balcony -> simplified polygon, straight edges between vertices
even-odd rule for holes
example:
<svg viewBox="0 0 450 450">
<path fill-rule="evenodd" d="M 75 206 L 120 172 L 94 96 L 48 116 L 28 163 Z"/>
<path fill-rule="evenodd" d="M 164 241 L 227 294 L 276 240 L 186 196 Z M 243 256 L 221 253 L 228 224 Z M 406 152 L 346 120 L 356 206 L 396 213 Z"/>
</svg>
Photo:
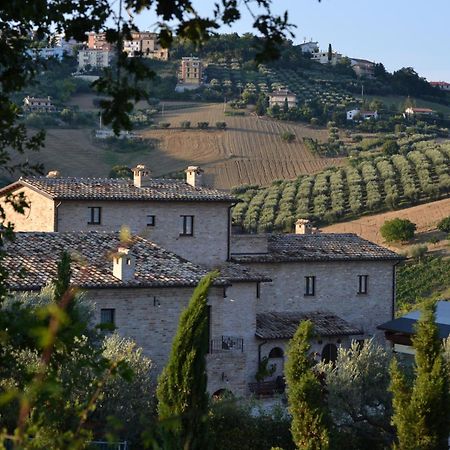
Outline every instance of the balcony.
<svg viewBox="0 0 450 450">
<path fill-rule="evenodd" d="M 285 382 L 283 377 L 279 376 L 274 380 L 257 382 L 253 383 L 249 383 L 249 389 L 252 394 L 259 398 L 272 397 L 284 393 L 285 389 Z"/>
<path fill-rule="evenodd" d="M 232 351 L 239 352 L 243 352 L 244 345 L 243 338 L 228 336 L 222 336 L 219 338 L 215 338 L 210 341 L 210 353 L 219 353 Z"/>
</svg>

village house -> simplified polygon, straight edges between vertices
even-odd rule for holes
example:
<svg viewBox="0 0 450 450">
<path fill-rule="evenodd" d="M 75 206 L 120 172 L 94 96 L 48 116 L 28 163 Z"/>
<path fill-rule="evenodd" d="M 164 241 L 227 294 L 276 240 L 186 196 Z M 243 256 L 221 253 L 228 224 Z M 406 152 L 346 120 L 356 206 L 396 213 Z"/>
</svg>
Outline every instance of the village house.
<svg viewBox="0 0 450 450">
<path fill-rule="evenodd" d="M 350 60 L 351 62 L 351 66 L 358 78 L 374 78 L 374 75 L 375 63 L 367 60 L 361 59 L 352 58 Z"/>
<path fill-rule="evenodd" d="M 373 111 L 356 109 L 353 109 L 346 112 L 347 117 L 347 121 L 362 120 L 378 119 L 379 116 L 377 111 Z"/>
<path fill-rule="evenodd" d="M 311 60 L 317 62 L 321 64 L 330 64 L 334 66 L 335 65 L 343 58 L 342 54 L 336 52 L 332 52 L 331 55 L 331 59 L 329 59 L 329 55 L 328 51 L 320 51 L 313 53 L 311 57 Z"/>
<path fill-rule="evenodd" d="M 282 108 L 287 104 L 288 108 L 292 108 L 297 106 L 297 96 L 292 92 L 287 89 L 279 89 L 276 91 L 274 91 L 268 94 L 269 98 L 269 106 L 272 107 L 277 105 Z"/>
<path fill-rule="evenodd" d="M 203 72 L 203 64 L 201 58 L 190 56 L 192 57 L 182 57 L 181 64 L 180 81 L 184 83 L 197 85 L 202 82 Z"/>
<path fill-rule="evenodd" d="M 409 108 L 406 108 L 404 113 L 406 117 L 421 116 L 431 116 L 435 114 L 435 110 L 428 108 L 408 107 Z"/>
<path fill-rule="evenodd" d="M 100 33 L 90 32 L 88 35 L 87 48 L 93 50 L 105 50 L 109 51 L 112 50 L 112 44 L 106 41 L 106 33 Z"/>
<path fill-rule="evenodd" d="M 40 289 L 55 275 L 57 259 L 65 248 L 74 254 L 74 283 L 80 285 L 94 303 L 97 321 L 114 319 L 118 332 L 136 339 L 146 353 L 162 367 L 167 358 L 179 315 L 186 304 L 196 282 L 209 270 L 216 268 L 222 273 L 215 282 L 209 297 L 210 313 L 210 353 L 208 357 L 209 389 L 211 393 L 227 390 L 237 395 L 275 392 L 283 389 L 283 367 L 287 344 L 301 320 L 311 319 L 317 333 L 311 347 L 321 359 L 334 360 L 339 345 L 348 345 L 352 339 L 362 340 L 369 337 L 383 338 L 377 326 L 393 318 L 395 291 L 395 266 L 402 257 L 387 249 L 351 234 L 318 233 L 307 220 L 298 220 L 295 234 L 275 235 L 265 234 L 257 235 L 231 234 L 230 209 L 238 200 L 231 194 L 202 186 L 203 172 L 198 166 L 188 166 L 185 180 L 153 179 L 145 165 L 138 165 L 134 170 L 134 179 L 101 179 L 61 178 L 56 171 L 45 177 L 22 178 L 0 190 L 8 219 L 15 223 L 18 238 L 7 246 L 12 290 Z M 24 194 L 31 204 L 25 215 L 15 214 L 5 202 L 6 195 Z M 266 356 L 275 369 L 271 377 L 255 385 L 255 374 Z M 116 231 L 128 224 L 133 237 L 128 247 L 120 242 Z M 21 267 L 30 269 L 23 279 L 18 276 Z"/>
<path fill-rule="evenodd" d="M 112 59 L 112 53 L 110 50 L 100 49 L 87 49 L 83 50 L 79 50 L 77 57 L 78 61 L 78 70 L 83 71 L 90 67 L 91 68 L 104 68 L 109 67 Z"/>
<path fill-rule="evenodd" d="M 308 42 L 306 42 L 306 40 L 301 44 L 299 44 L 299 48 L 303 54 L 311 54 L 319 52 L 319 46 L 317 41 L 312 41 L 312 39 Z"/>
<path fill-rule="evenodd" d="M 436 82 L 429 82 L 430 85 L 444 91 L 450 91 L 450 83 L 442 81 L 438 81 Z"/>
<path fill-rule="evenodd" d="M 26 96 L 23 100 L 23 110 L 26 112 L 42 112 L 44 113 L 55 112 L 56 110 L 55 106 L 54 106 L 50 96 L 46 97 L 40 97 Z"/>
</svg>

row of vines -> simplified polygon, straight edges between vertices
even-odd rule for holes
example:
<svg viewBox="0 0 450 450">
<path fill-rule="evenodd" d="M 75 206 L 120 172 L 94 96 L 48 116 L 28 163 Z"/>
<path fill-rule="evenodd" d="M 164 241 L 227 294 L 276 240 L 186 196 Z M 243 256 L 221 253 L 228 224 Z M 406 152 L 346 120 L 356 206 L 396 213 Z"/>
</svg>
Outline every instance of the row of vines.
<svg viewBox="0 0 450 450">
<path fill-rule="evenodd" d="M 418 203 L 445 197 L 450 194 L 450 144 L 438 144 L 434 142 L 420 142 L 412 146 L 412 150 L 405 154 L 378 157 L 345 167 L 328 169 L 315 175 L 303 175 L 294 180 L 276 181 L 266 188 L 255 186 L 243 186 L 233 190 L 241 201 L 233 208 L 233 223 L 241 226 L 249 232 L 263 232 L 276 231 L 289 232 L 293 230 L 295 221 L 299 218 L 307 218 L 324 223 L 332 223 L 340 220 L 353 218 L 363 214 L 405 207 Z"/>
</svg>

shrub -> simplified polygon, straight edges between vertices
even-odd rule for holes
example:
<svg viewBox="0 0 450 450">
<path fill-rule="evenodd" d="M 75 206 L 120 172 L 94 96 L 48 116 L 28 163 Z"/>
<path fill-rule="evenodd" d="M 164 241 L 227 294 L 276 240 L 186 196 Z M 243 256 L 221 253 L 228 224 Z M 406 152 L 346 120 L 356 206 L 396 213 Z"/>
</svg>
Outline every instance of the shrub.
<svg viewBox="0 0 450 450">
<path fill-rule="evenodd" d="M 132 173 L 131 169 L 127 166 L 123 165 L 116 165 L 111 168 L 109 175 L 110 178 L 132 178 Z"/>
<path fill-rule="evenodd" d="M 411 258 L 421 260 L 428 250 L 428 247 L 425 245 L 415 245 L 411 247 L 409 251 L 409 255 Z"/>
<path fill-rule="evenodd" d="M 383 153 L 384 153 L 387 155 L 393 155 L 399 153 L 400 149 L 400 148 L 396 141 L 390 140 L 388 140 L 383 144 L 382 149 Z"/>
<path fill-rule="evenodd" d="M 396 218 L 391 220 L 385 221 L 380 230 L 382 237 L 388 242 L 408 241 L 414 237 L 414 233 L 416 229 L 416 225 L 409 220 L 405 219 Z"/>
<path fill-rule="evenodd" d="M 181 128 L 185 129 L 189 129 L 191 126 L 191 122 L 189 121 L 182 121 L 180 124 Z"/>
<path fill-rule="evenodd" d="M 437 228 L 441 231 L 448 233 L 450 233 L 450 216 L 443 219 L 438 223 Z"/>
<path fill-rule="evenodd" d="M 163 122 L 159 123 L 159 126 L 164 129 L 165 129 L 169 128 L 171 124 L 167 122 Z"/>
<path fill-rule="evenodd" d="M 223 130 L 226 129 L 227 126 L 226 122 L 216 122 L 216 128 L 219 129 Z"/>
<path fill-rule="evenodd" d="M 295 134 L 289 131 L 283 131 L 280 136 L 282 140 L 289 143 L 294 141 L 295 139 Z"/>
<path fill-rule="evenodd" d="M 209 126 L 209 122 L 198 122 L 197 125 L 198 128 L 201 129 L 207 129 Z"/>
</svg>

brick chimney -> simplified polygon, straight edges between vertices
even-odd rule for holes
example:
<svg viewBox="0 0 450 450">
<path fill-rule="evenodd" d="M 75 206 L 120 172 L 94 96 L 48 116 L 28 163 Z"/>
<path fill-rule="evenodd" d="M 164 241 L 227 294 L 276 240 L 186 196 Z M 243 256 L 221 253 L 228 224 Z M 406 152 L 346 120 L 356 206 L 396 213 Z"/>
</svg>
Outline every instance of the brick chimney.
<svg viewBox="0 0 450 450">
<path fill-rule="evenodd" d="M 295 224 L 295 234 L 312 234 L 313 230 L 311 222 L 307 219 L 298 219 Z"/>
<path fill-rule="evenodd" d="M 113 257 L 113 276 L 122 281 L 130 281 L 134 279 L 135 273 L 135 257 L 130 251 L 130 249 L 124 246 L 119 246 L 116 252 Z"/>
<path fill-rule="evenodd" d="M 134 168 L 132 169 L 133 173 L 134 182 L 134 186 L 139 188 L 148 186 L 148 184 L 151 179 L 151 174 L 149 169 L 143 164 L 139 164 Z"/>
<path fill-rule="evenodd" d="M 185 170 L 186 176 L 186 183 L 194 187 L 201 187 L 203 183 L 203 173 L 204 171 L 198 166 L 187 166 L 189 167 Z"/>
</svg>

